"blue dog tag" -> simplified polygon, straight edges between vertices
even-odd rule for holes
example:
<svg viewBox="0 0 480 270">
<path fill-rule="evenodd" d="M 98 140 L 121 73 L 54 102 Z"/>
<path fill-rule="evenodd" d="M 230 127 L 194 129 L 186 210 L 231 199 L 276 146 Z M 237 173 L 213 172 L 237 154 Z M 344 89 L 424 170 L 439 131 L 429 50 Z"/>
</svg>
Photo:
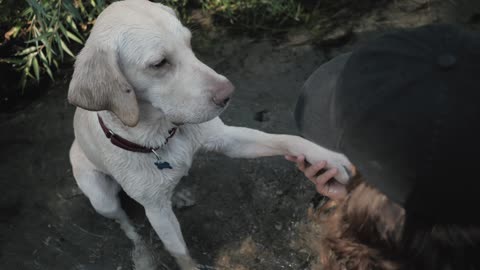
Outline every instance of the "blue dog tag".
<svg viewBox="0 0 480 270">
<path fill-rule="evenodd" d="M 154 164 L 156 165 L 159 170 L 169 169 L 173 169 L 169 163 L 167 162 L 162 162 L 161 160 L 157 160 Z"/>
<path fill-rule="evenodd" d="M 167 162 L 161 161 L 160 157 L 157 152 L 153 149 L 152 148 L 152 152 L 155 156 L 157 160 L 154 163 L 157 167 L 160 170 L 169 169 L 173 169 L 171 165 Z"/>
</svg>

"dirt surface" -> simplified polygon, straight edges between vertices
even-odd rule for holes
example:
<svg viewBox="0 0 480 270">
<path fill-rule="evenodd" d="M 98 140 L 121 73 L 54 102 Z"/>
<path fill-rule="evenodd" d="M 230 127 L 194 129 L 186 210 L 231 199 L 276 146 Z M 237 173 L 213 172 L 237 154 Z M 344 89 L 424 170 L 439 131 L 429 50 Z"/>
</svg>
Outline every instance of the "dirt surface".
<svg viewBox="0 0 480 270">
<path fill-rule="evenodd" d="M 0 115 L 0 185 L 2 192 L 0 199 L 0 268 L 6 270 L 40 269 L 53 270 L 83 269 L 88 270 L 132 270 L 130 254 L 132 246 L 116 223 L 95 213 L 85 196 L 80 193 L 72 176 L 67 153 L 73 139 L 72 120 L 74 109 L 66 100 L 70 70 L 66 70 L 64 76 L 48 93 L 20 112 Z M 213 154 L 197 155 L 189 176 L 183 179 L 179 189 L 191 191 L 196 200 L 194 206 L 175 209 L 191 253 L 200 263 L 223 269 L 308 269 L 313 256 L 299 243 L 298 227 L 305 219 L 307 207 L 314 194 L 312 186 L 288 163 L 281 158 L 268 158 L 253 160 L 236 160 Z M 198 41 L 196 46 L 199 58 L 230 79 L 237 87 L 235 99 L 222 118 L 227 124 L 251 127 L 269 132 L 296 134 L 292 111 L 303 82 L 319 65 L 340 52 L 349 50 L 359 42 L 394 27 L 411 26 L 435 21 L 469 23 L 470 27 L 479 20 L 480 9 L 473 4 L 464 11 L 462 1 L 453 1 L 457 6 L 453 9 L 443 2 L 435 5 L 435 1 L 416 1 L 408 7 L 393 5 L 382 11 L 376 10 L 347 25 L 339 24 L 331 27 L 330 35 L 319 39 L 307 31 L 299 29 L 291 32 L 286 39 L 279 40 L 271 37 L 253 38 L 241 36 L 215 35 L 212 42 Z M 134 219 L 136 226 L 154 249 L 165 270 L 177 268 L 146 220 L 143 209 L 124 196 L 124 206 Z M 327 39 L 338 43 L 323 43 Z"/>
</svg>

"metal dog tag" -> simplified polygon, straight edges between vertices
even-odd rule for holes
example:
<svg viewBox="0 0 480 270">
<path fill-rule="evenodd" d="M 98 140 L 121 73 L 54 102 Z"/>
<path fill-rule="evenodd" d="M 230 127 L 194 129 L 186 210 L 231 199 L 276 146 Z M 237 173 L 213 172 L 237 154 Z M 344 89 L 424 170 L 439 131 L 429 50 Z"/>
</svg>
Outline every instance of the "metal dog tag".
<svg viewBox="0 0 480 270">
<path fill-rule="evenodd" d="M 154 164 L 156 165 L 159 170 L 169 169 L 173 169 L 169 163 L 167 162 L 163 162 L 159 160 L 157 160 Z"/>
<path fill-rule="evenodd" d="M 156 151 L 152 149 L 153 154 L 155 155 L 157 159 L 154 163 L 157 167 L 159 170 L 169 169 L 173 169 L 171 165 L 167 162 L 166 161 L 162 161 L 159 156 L 156 152 Z"/>
</svg>

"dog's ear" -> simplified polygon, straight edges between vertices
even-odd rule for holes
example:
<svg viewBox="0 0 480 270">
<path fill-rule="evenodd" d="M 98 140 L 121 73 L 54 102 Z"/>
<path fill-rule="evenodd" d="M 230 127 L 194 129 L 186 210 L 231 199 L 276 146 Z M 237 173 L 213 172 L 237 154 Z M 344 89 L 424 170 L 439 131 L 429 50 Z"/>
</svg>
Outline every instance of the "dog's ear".
<svg viewBox="0 0 480 270">
<path fill-rule="evenodd" d="M 167 6 L 162 4 L 161 7 L 166 11 L 177 18 L 178 18 L 178 13 L 177 15 L 176 11 L 171 8 Z"/>
<path fill-rule="evenodd" d="M 87 110 L 94 111 L 108 110 L 112 112 L 127 126 L 134 126 L 138 123 L 139 117 L 139 111 L 138 104 L 134 90 L 124 77 L 119 67 L 117 54 L 112 50 L 103 50 L 90 46 L 83 49 L 78 56 L 75 65 L 73 76 L 69 86 L 68 99 L 71 104 Z"/>
<path fill-rule="evenodd" d="M 179 17 L 177 13 L 177 11 L 176 11 L 170 7 L 161 3 L 155 2 L 149 2 L 151 3 L 157 6 L 158 6 L 165 11 L 172 15 L 178 19 Z"/>
</svg>

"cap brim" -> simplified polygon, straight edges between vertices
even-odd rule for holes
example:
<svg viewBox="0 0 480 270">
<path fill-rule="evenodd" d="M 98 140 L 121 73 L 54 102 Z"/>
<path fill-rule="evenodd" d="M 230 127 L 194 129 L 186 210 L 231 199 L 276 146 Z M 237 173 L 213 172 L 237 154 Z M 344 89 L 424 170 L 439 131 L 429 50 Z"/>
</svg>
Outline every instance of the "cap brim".
<svg viewBox="0 0 480 270">
<path fill-rule="evenodd" d="M 350 52 L 336 57 L 318 68 L 309 78 L 304 84 L 302 93 L 297 102 L 295 110 L 295 119 L 297 126 L 303 137 L 323 146 L 333 150 L 337 150 L 337 142 L 339 135 L 334 125 L 334 117 L 332 104 L 338 84 L 338 80 L 351 54 Z"/>
</svg>

